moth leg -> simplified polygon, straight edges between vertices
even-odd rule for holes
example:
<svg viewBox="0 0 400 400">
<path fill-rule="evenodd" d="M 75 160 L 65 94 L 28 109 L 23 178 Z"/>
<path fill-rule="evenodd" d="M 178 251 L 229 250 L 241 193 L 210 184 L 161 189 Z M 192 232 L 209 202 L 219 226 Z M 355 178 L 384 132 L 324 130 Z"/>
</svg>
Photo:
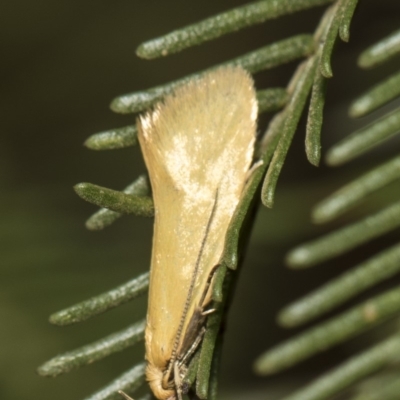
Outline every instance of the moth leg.
<svg viewBox="0 0 400 400">
<path fill-rule="evenodd" d="M 258 160 L 260 161 L 255 162 L 250 168 L 247 172 L 246 175 L 245 180 L 248 181 L 251 176 L 255 171 L 256 170 L 263 165 L 264 162 L 262 160 Z"/>
<path fill-rule="evenodd" d="M 179 400 L 183 400 L 182 393 L 182 380 L 181 380 L 179 364 L 180 363 L 176 362 L 174 364 L 174 377 L 175 387 L 178 399 Z"/>
<path fill-rule="evenodd" d="M 211 308 L 213 309 L 206 310 L 202 312 L 202 316 L 207 316 L 213 313 L 218 309 L 215 308 Z"/>
<path fill-rule="evenodd" d="M 202 328 L 191 346 L 182 359 L 179 363 L 179 366 L 184 365 L 185 365 L 187 360 L 192 356 L 198 347 L 201 342 L 206 331 L 206 329 L 207 328 L 203 327 Z"/>
<path fill-rule="evenodd" d="M 215 265 L 217 266 L 214 266 L 212 270 L 211 270 L 206 282 L 202 295 L 201 299 L 200 297 L 199 305 L 202 309 L 204 308 L 206 304 L 205 303 L 206 298 L 212 282 L 213 277 L 214 277 L 216 272 L 220 265 Z"/>
<path fill-rule="evenodd" d="M 134 400 L 124 392 L 120 390 L 119 389 L 118 393 L 127 400 Z"/>
</svg>

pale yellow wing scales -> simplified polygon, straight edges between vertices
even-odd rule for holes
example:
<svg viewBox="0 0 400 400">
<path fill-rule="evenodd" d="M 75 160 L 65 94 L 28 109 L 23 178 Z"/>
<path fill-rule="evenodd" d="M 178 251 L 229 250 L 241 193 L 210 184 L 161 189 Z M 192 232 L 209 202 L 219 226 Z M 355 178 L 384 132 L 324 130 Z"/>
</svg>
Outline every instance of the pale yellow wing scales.
<svg viewBox="0 0 400 400">
<path fill-rule="evenodd" d="M 149 363 L 162 371 L 166 368 L 170 358 L 192 280 L 197 259 L 215 201 L 218 192 L 218 197 L 203 253 L 201 258 L 187 315 L 183 327 L 183 334 L 195 307 L 199 304 L 208 276 L 221 257 L 228 225 L 240 198 L 253 155 L 257 112 L 257 104 L 252 80 L 246 72 L 239 68 L 221 68 L 179 88 L 152 111 L 139 120 L 139 140 L 150 177 L 155 207 L 155 218 L 146 333 L 146 357 Z"/>
</svg>

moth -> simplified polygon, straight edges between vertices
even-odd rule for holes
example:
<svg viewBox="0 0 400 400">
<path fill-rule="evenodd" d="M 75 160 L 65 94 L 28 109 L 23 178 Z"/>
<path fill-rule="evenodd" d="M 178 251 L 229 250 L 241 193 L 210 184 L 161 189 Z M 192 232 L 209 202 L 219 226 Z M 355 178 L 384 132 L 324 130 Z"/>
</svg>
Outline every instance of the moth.
<svg viewBox="0 0 400 400">
<path fill-rule="evenodd" d="M 211 296 L 214 274 L 223 251 L 227 229 L 240 199 L 253 158 L 257 113 L 257 103 L 253 81 L 249 74 L 239 67 L 225 67 L 208 72 L 201 77 L 177 88 L 151 111 L 138 119 L 138 137 L 151 182 L 155 211 L 155 215 L 147 319 L 145 334 L 146 358 L 147 362 L 146 377 L 155 396 L 161 400 L 182 399 L 182 385 L 188 364 L 203 338 L 207 316 L 211 311 Z"/>
</svg>

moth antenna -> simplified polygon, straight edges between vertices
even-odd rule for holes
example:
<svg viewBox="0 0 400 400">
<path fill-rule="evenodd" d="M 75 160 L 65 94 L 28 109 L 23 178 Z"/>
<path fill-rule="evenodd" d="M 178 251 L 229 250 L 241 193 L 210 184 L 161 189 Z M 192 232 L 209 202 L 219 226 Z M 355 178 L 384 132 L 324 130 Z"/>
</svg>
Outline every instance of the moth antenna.
<svg viewBox="0 0 400 400">
<path fill-rule="evenodd" d="M 191 300 L 197 275 L 199 269 L 200 263 L 205 246 L 206 242 L 213 218 L 215 214 L 217 204 L 218 196 L 218 189 L 217 189 L 213 206 L 206 228 L 205 232 L 197 258 L 193 275 L 190 286 L 188 292 L 179 326 L 177 332 L 174 344 L 170 361 L 170 365 L 168 369 L 167 375 L 169 375 L 174 364 L 176 359 L 176 354 L 182 332 L 183 327 L 187 314 Z"/>
<path fill-rule="evenodd" d="M 120 390 L 119 389 L 118 393 L 127 400 L 134 400 L 124 392 Z"/>
</svg>

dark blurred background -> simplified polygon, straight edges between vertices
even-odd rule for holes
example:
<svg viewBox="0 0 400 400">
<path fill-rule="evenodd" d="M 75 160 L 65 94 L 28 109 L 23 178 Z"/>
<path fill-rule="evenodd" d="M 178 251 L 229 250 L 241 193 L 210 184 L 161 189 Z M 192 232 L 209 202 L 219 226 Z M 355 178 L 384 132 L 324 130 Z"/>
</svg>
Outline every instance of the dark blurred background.
<svg viewBox="0 0 400 400">
<path fill-rule="evenodd" d="M 148 61 L 137 58 L 134 50 L 141 42 L 243 3 L 239 0 L 167 1 L 32 1 L 3 1 L 0 17 L 1 75 L 0 114 L 0 399 L 81 399 L 102 386 L 143 358 L 142 345 L 110 357 L 102 362 L 53 380 L 41 378 L 34 373 L 37 366 L 58 353 L 73 349 L 121 329 L 145 315 L 145 298 L 78 325 L 62 328 L 53 327 L 46 321 L 51 313 L 118 285 L 148 269 L 151 249 L 152 220 L 127 216 L 102 232 L 88 232 L 83 222 L 96 209 L 79 199 L 72 190 L 73 184 L 86 181 L 117 189 L 123 188 L 145 170 L 139 148 L 99 152 L 89 151 L 81 145 L 89 134 L 133 123 L 135 117 L 113 114 L 108 107 L 111 99 L 118 95 L 155 86 L 237 56 L 290 35 L 313 31 L 325 7 L 320 7 L 256 26 L 164 59 Z M 282 306 L 374 252 L 382 243 L 393 240 L 389 237 L 311 271 L 296 272 L 285 269 L 283 256 L 293 246 L 346 222 L 348 217 L 324 227 L 312 226 L 309 217 L 311 206 L 361 171 L 396 153 L 391 145 L 338 169 L 316 168 L 307 163 L 304 152 L 304 119 L 298 131 L 280 180 L 274 210 L 260 209 L 229 317 L 222 367 L 221 390 L 231 398 L 251 397 L 272 399 L 308 377 L 332 365 L 364 345 L 363 339 L 358 339 L 274 378 L 258 378 L 252 374 L 252 361 L 264 350 L 293 334 L 275 325 L 275 315 Z M 333 64 L 334 76 L 329 86 L 323 141 L 325 149 L 377 115 L 354 122 L 347 117 L 347 108 L 352 98 L 400 66 L 395 62 L 368 72 L 356 68 L 357 55 L 366 47 L 399 27 L 400 4 L 398 0 L 364 1 L 360 4 L 352 25 L 351 43 L 336 46 Z M 296 66 L 297 62 L 255 75 L 258 88 L 285 86 Z M 352 214 L 353 219 L 372 210 L 381 199 L 375 196 Z M 260 118 L 260 133 L 266 126 L 269 115 Z M 385 196 L 395 196 L 395 186 L 386 189 Z"/>
</svg>

